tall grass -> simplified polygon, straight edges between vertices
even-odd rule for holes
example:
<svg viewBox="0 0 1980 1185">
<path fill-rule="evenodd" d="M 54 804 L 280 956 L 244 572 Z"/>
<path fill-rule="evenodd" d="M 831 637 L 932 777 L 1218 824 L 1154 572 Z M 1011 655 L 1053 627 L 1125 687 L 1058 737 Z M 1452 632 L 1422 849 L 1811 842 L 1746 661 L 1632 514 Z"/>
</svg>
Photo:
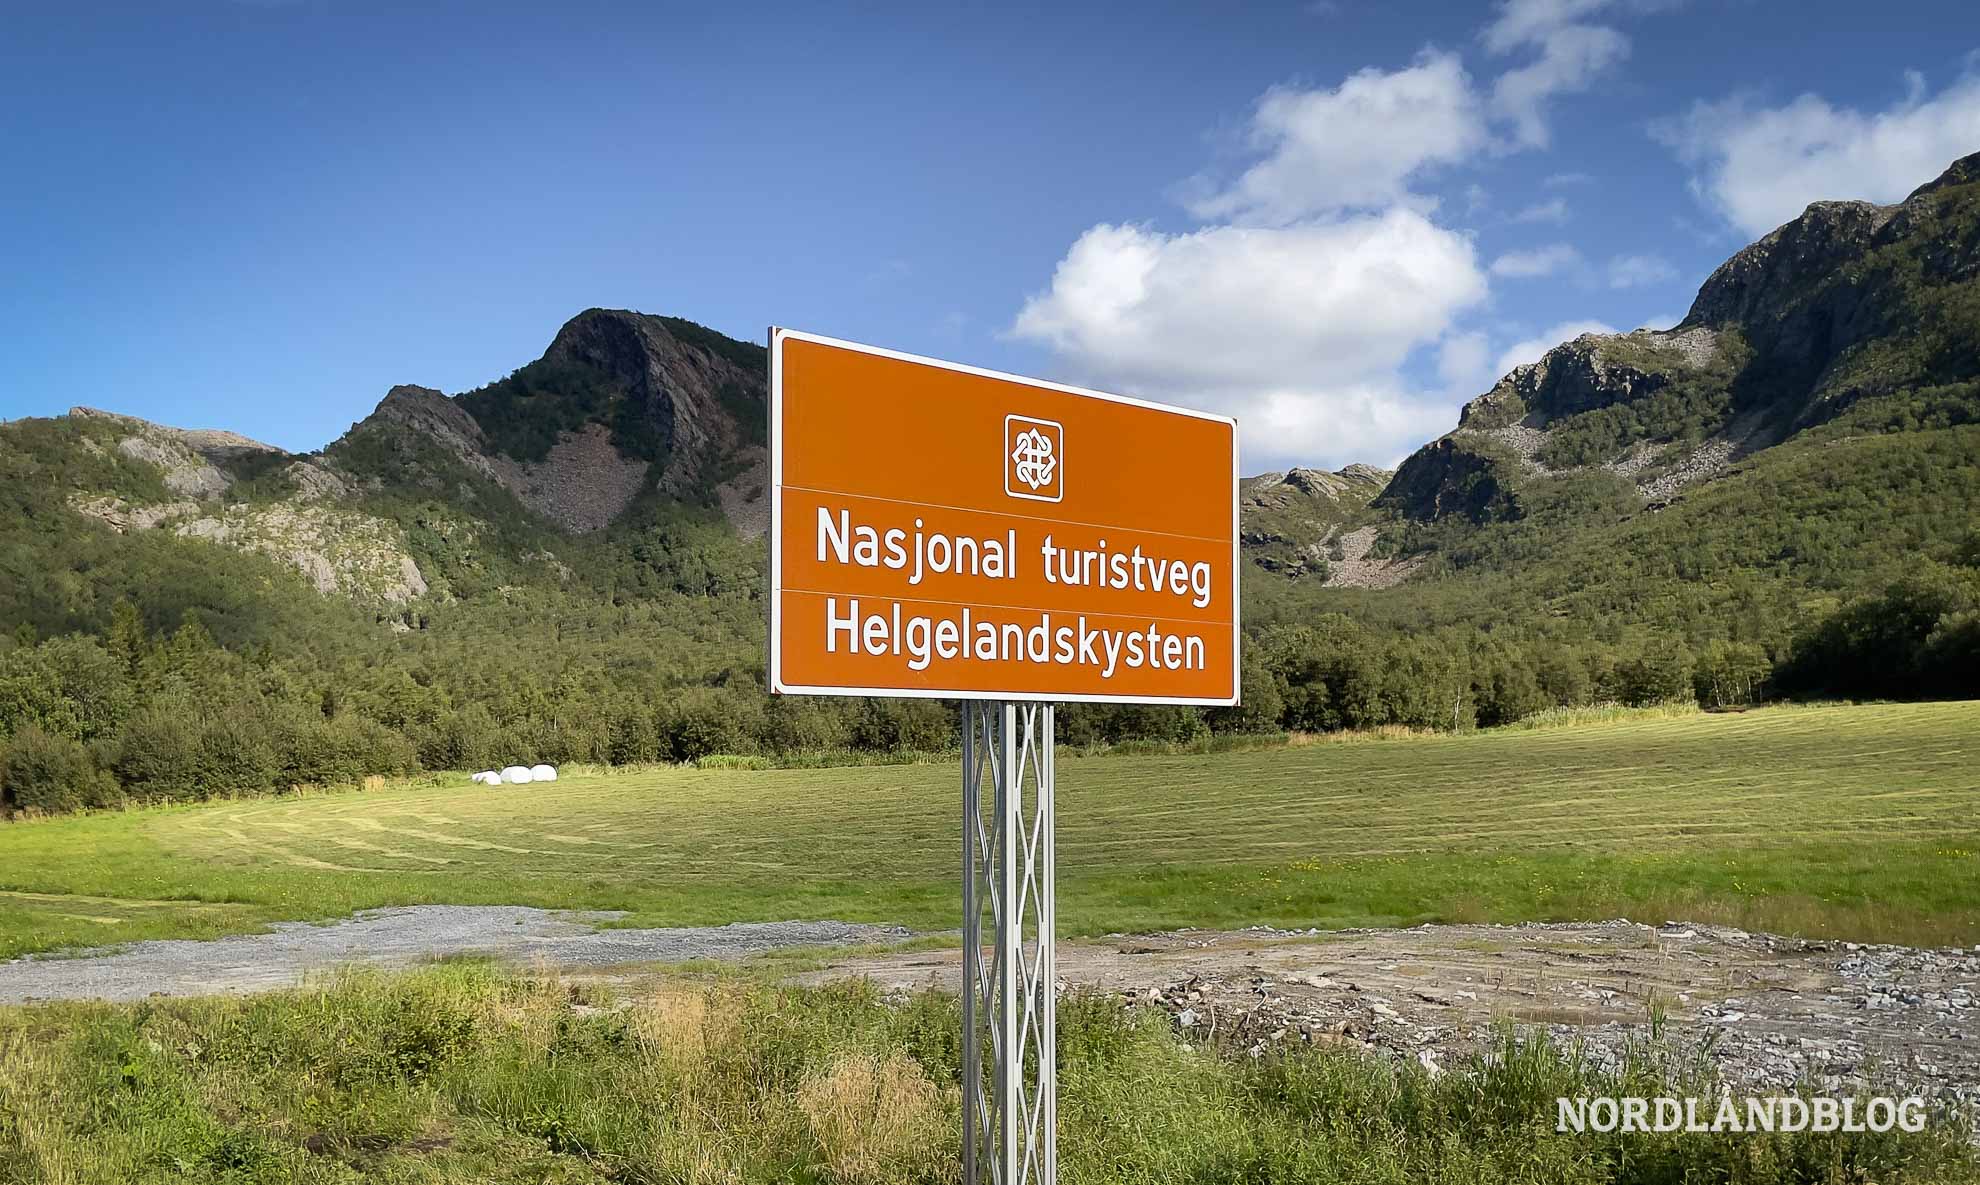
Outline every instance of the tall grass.
<svg viewBox="0 0 1980 1185">
<path fill-rule="evenodd" d="M 396 976 L 346 975 L 313 990 L 244 999 L 0 1010 L 0 1183 L 191 1182 L 837 1182 L 862 1185 L 956 1181 L 960 1124 L 958 1001 L 933 992 L 890 1003 L 863 983 L 799 990 L 746 982 L 677 982 L 617 1001 L 579 984 L 508 976 L 484 965 L 450 964 Z M 1097 997 L 1074 997 L 1060 1005 L 1062 1178 L 1068 1185 L 1269 1182 L 1587 1183 L 1971 1182 L 1980 1164 L 1950 1115 L 1923 1135 L 1567 1136 L 1553 1130 L 1558 1095 L 1709 1094 L 1715 1087 L 1700 1064 L 1645 1046 L 1613 1074 L 1589 1068 L 1568 1049 L 1507 1037 L 1494 1055 L 1459 1063 L 1440 1075 L 1340 1047 L 1300 1047 L 1259 1057 L 1179 1040 L 1164 1017 Z"/>
<path fill-rule="evenodd" d="M 1612 703 L 1578 706 L 1558 706 L 1542 710 L 1502 727 L 1498 731 L 1529 731 L 1636 721 L 1679 718 L 1698 715 L 1701 710 L 1696 701 L 1684 700 L 1635 707 Z"/>
</svg>

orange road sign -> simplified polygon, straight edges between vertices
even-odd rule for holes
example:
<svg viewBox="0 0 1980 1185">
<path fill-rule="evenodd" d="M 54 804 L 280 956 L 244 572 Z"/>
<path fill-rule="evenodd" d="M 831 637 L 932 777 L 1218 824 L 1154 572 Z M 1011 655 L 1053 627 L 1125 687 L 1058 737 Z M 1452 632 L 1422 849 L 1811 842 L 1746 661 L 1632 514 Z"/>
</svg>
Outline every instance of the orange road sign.
<svg viewBox="0 0 1980 1185">
<path fill-rule="evenodd" d="M 770 684 L 779 693 L 1233 705 L 1238 697 L 1237 425 L 1227 417 L 1068 387 L 775 328 L 770 333 L 772 470 Z"/>
</svg>

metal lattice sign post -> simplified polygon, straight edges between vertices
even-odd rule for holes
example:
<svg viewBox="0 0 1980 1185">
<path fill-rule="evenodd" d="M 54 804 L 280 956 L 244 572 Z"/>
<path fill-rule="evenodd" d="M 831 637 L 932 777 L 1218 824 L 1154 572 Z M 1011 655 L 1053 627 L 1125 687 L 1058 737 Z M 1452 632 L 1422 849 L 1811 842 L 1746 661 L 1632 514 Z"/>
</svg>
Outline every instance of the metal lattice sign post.
<svg viewBox="0 0 1980 1185">
<path fill-rule="evenodd" d="M 966 701 L 963 714 L 963 908 L 964 1062 L 962 1070 L 964 1129 L 964 1182 L 1048 1182 L 1056 1180 L 1056 981 L 1054 963 L 1055 870 L 1053 779 L 1053 705 Z M 982 1058 L 987 1034 L 991 1075 L 987 1085 Z M 986 961 L 984 938 L 986 923 L 992 936 Z"/>
<path fill-rule="evenodd" d="M 1239 692 L 1236 424 L 1229 418 L 1011 376 L 775 328 L 770 333 L 771 569 L 768 674 L 772 693 L 934 698 L 963 700 L 963 1166 L 967 1185 L 1050 1185 L 1057 1174 L 1054 737 L 1057 702 L 1235 705 Z"/>
</svg>

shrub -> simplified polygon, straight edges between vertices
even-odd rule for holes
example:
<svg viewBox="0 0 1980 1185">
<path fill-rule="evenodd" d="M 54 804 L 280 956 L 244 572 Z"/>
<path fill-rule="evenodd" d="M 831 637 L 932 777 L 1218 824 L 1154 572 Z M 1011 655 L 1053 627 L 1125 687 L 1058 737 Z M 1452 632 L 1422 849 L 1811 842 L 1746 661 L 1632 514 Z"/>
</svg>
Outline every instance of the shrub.
<svg viewBox="0 0 1980 1185">
<path fill-rule="evenodd" d="M 1694 695 L 1693 676 L 1694 664 L 1689 650 L 1681 643 L 1661 639 L 1651 644 L 1646 651 L 1621 663 L 1616 672 L 1618 697 L 1628 706 L 1642 706 L 1689 698 Z"/>
<path fill-rule="evenodd" d="M 199 796 L 200 738 L 192 713 L 177 705 L 161 702 L 145 706 L 133 715 L 116 737 L 113 748 L 112 769 L 132 799 L 143 802 L 183 800 Z"/>
<path fill-rule="evenodd" d="M 277 757 L 261 725 L 247 723 L 237 716 L 222 715 L 207 723 L 200 732 L 197 747 L 194 785 L 199 798 L 264 792 L 272 787 L 278 768 Z"/>
<path fill-rule="evenodd" d="M 690 688 L 668 708 L 663 726 L 670 758 L 677 761 L 689 762 L 714 753 L 747 753 L 754 749 L 754 739 L 763 709 L 758 695 L 744 696 L 728 689 Z"/>
<path fill-rule="evenodd" d="M 10 810 L 27 810 L 50 813 L 115 805 L 122 801 L 122 793 L 112 775 L 98 768 L 86 749 L 73 739 L 52 734 L 32 723 L 14 735 L 0 756 L 0 801 Z"/>
</svg>

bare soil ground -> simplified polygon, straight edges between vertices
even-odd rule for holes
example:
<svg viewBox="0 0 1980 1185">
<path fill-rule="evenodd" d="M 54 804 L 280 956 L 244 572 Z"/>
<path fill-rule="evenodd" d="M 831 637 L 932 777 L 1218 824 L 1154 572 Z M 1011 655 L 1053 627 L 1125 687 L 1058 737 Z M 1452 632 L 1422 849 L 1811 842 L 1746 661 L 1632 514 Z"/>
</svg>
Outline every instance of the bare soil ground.
<svg viewBox="0 0 1980 1185">
<path fill-rule="evenodd" d="M 1425 926 L 1404 930 L 1179 932 L 1060 943 L 1059 979 L 1169 1012 L 1180 1027 L 1259 1050 L 1280 1041 L 1354 1043 L 1436 1067 L 1454 1055 L 1490 1046 L 1495 1026 L 1507 1020 L 1545 1026 L 1561 1041 L 1580 1042 L 1594 1062 L 1614 1064 L 1629 1042 L 1647 1039 L 1657 1015 L 1667 1038 L 1713 1061 L 1730 1085 L 1748 1089 L 1787 1087 L 1805 1079 L 1833 1092 L 1874 1086 L 1980 1105 L 1980 948 L 1932 950 L 1797 939 L 1675 923 L 1654 927 L 1621 920 L 1597 923 Z M 899 990 L 934 984 L 960 990 L 960 951 L 922 951 L 849 958 L 798 978 L 809 983 L 858 974 Z"/>
</svg>

